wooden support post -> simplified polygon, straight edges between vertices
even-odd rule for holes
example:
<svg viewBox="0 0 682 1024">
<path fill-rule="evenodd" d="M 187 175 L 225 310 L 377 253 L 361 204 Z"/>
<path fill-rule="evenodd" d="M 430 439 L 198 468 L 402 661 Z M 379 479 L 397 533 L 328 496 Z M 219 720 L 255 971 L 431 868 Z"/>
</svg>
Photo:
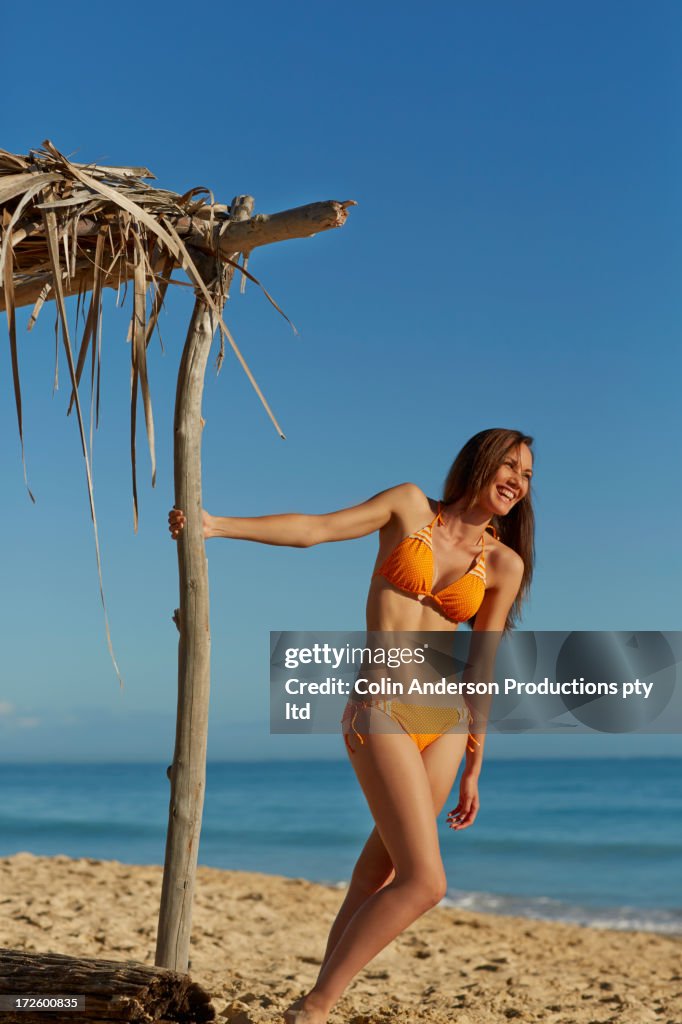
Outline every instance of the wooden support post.
<svg viewBox="0 0 682 1024">
<path fill-rule="evenodd" d="M 155 965 L 181 972 L 188 970 L 192 907 L 205 789 L 210 677 L 209 581 L 202 521 L 201 446 L 203 424 L 201 408 L 205 371 L 215 328 L 212 315 L 203 298 L 197 297 L 182 357 L 177 384 L 174 426 L 175 504 L 186 513 L 186 525 L 178 541 L 180 607 L 174 619 L 179 626 L 178 697 L 175 751 L 170 771 L 171 793 Z M 196 264 L 219 305 L 225 301 L 235 268 L 222 266 L 217 257 L 197 256 Z M 244 196 L 233 201 L 233 216 L 247 220 L 253 209 L 253 198 Z"/>
</svg>

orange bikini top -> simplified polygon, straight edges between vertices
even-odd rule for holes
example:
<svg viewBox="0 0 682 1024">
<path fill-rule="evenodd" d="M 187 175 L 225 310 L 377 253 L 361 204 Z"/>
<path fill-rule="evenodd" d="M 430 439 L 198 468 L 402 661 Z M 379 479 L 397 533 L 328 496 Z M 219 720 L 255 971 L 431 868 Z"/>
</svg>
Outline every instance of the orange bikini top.
<svg viewBox="0 0 682 1024">
<path fill-rule="evenodd" d="M 429 524 L 404 538 L 373 575 L 381 575 L 401 590 L 418 595 L 427 595 L 438 604 L 445 616 L 455 622 L 464 622 L 471 618 L 479 609 L 484 597 L 486 580 L 485 557 L 485 530 L 481 538 L 481 551 L 473 566 L 461 577 L 446 587 L 434 593 L 432 589 L 434 574 L 434 561 L 432 541 L 432 531 L 436 521 L 443 524 L 440 501 L 437 514 Z M 489 526 L 493 536 L 497 536 L 493 527 Z"/>
</svg>

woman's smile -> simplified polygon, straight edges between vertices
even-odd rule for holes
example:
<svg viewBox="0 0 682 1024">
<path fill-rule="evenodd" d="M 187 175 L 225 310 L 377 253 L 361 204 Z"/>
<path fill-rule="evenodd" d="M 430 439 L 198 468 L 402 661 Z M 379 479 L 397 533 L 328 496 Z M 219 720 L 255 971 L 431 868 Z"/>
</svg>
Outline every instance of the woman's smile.
<svg viewBox="0 0 682 1024">
<path fill-rule="evenodd" d="M 526 445 L 522 444 L 515 451 L 509 452 L 503 463 L 497 471 L 492 481 L 490 489 L 491 501 L 495 514 L 501 514 L 506 515 L 510 509 L 527 495 L 530 485 L 530 479 L 532 475 L 532 454 Z"/>
<path fill-rule="evenodd" d="M 504 485 L 497 485 L 497 489 L 498 493 L 503 500 L 510 503 L 518 499 L 518 494 L 512 489 Z"/>
</svg>

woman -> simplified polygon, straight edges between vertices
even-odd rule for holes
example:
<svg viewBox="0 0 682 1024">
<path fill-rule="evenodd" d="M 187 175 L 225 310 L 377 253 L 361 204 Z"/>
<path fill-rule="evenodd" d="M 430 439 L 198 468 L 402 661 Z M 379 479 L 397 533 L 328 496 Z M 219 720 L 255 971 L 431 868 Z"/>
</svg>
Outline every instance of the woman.
<svg viewBox="0 0 682 1024">
<path fill-rule="evenodd" d="M 475 631 L 501 632 L 514 624 L 532 577 L 534 520 L 530 497 L 532 438 L 516 430 L 492 429 L 477 433 L 461 450 L 447 475 L 442 502 L 431 501 L 415 484 L 403 484 L 379 493 L 361 505 L 324 515 L 285 514 L 255 518 L 214 517 L 204 512 L 205 537 L 226 537 L 299 547 L 360 537 L 379 530 L 379 550 L 367 600 L 367 628 L 371 631 L 454 631 L 461 621 L 474 620 Z M 453 831 L 471 827 L 479 810 L 478 783 L 483 755 L 484 733 L 468 736 L 455 728 L 462 716 L 462 707 L 423 708 L 413 703 L 351 698 L 343 717 L 344 737 L 351 761 L 376 823 L 357 861 L 344 902 L 332 926 L 319 976 L 311 991 L 285 1011 L 286 1024 L 324 1024 L 331 1009 L 354 976 L 393 939 L 446 894 L 446 879 L 439 849 L 436 819 L 453 785 L 462 757 L 466 757 L 457 806 L 447 817 Z M 176 508 L 169 513 L 170 534 L 177 540 L 186 518 Z"/>
</svg>

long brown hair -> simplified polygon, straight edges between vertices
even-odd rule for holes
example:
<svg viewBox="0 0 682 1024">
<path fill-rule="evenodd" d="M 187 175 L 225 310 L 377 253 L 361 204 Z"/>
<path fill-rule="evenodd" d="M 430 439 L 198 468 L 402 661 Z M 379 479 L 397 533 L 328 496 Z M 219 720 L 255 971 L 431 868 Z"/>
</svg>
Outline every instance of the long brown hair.
<svg viewBox="0 0 682 1024">
<path fill-rule="evenodd" d="M 473 506 L 481 493 L 490 483 L 507 455 L 523 444 L 531 447 L 533 438 L 516 429 L 492 428 L 478 433 L 467 442 L 456 457 L 447 475 L 444 486 L 442 502 L 447 505 L 464 500 L 466 510 Z M 512 628 L 519 618 L 522 605 L 527 596 L 533 573 L 535 555 L 534 546 L 535 521 L 530 486 L 527 495 L 504 516 L 493 516 L 491 521 L 500 540 L 519 554 L 524 564 L 524 571 L 518 593 L 508 615 L 505 630 Z"/>
</svg>

